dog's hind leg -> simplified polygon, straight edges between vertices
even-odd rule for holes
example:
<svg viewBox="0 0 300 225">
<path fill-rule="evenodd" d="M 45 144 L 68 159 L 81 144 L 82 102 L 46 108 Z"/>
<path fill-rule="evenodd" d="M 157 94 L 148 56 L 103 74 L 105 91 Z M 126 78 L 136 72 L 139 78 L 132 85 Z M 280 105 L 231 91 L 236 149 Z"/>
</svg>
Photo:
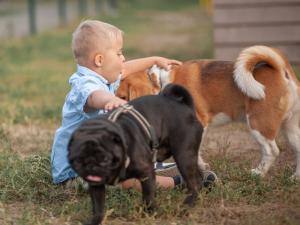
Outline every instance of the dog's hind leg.
<svg viewBox="0 0 300 225">
<path fill-rule="evenodd" d="M 261 150 L 262 156 L 261 161 L 257 167 L 258 168 L 252 169 L 252 173 L 262 176 L 264 176 L 268 171 L 274 162 L 276 158 L 279 154 L 279 149 L 276 144 L 275 139 L 271 140 L 269 140 L 260 133 L 259 131 L 255 130 L 251 130 L 251 132 L 255 138 L 261 146 Z"/>
<path fill-rule="evenodd" d="M 202 170 L 209 170 L 210 168 L 209 164 L 204 161 L 201 154 L 202 153 L 201 150 L 203 149 L 203 145 L 204 141 L 201 141 L 201 142 L 198 149 L 198 165 L 201 171 Z M 208 127 L 204 128 L 203 131 L 201 140 L 205 140 L 204 139 L 207 132 Z"/>
<path fill-rule="evenodd" d="M 295 153 L 296 159 L 296 170 L 292 177 L 293 178 L 299 180 L 300 180 L 300 111 L 298 114 L 294 114 L 289 120 L 285 121 L 283 128 L 284 133 L 290 145 Z"/>
<path fill-rule="evenodd" d="M 188 191 L 188 195 L 184 201 L 184 204 L 186 204 L 190 206 L 194 206 L 198 196 L 198 193 L 202 186 L 203 175 L 197 164 L 197 148 L 196 146 L 196 150 L 193 150 L 186 148 L 188 146 L 178 146 L 179 148 L 187 150 L 185 151 L 177 151 L 178 154 L 174 154 L 173 156 L 175 161 L 182 176 L 186 183 Z"/>
<path fill-rule="evenodd" d="M 287 108 L 287 100 L 284 94 L 283 95 L 284 91 L 279 92 L 277 95 L 274 94 L 275 90 L 271 95 L 270 87 L 269 89 L 266 90 L 266 99 L 262 101 L 258 101 L 249 99 L 246 105 L 246 110 L 247 122 L 251 132 L 256 140 L 260 145 L 262 154 L 260 163 L 256 168 L 251 171 L 254 173 L 263 176 L 265 175 L 273 164 L 280 152 L 278 147 L 275 141 L 275 139 L 279 131 L 284 118 L 285 113 Z M 277 82 L 273 85 L 276 86 Z"/>
</svg>

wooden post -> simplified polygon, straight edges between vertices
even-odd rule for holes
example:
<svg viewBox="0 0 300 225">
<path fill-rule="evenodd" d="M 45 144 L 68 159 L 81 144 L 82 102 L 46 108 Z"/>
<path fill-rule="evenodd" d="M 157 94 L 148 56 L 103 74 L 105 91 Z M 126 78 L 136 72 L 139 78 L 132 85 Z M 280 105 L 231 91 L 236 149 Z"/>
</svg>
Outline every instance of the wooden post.
<svg viewBox="0 0 300 225">
<path fill-rule="evenodd" d="M 110 6 L 113 10 L 117 10 L 118 2 L 118 0 L 109 0 L 110 4 Z"/>
<path fill-rule="evenodd" d="M 109 14 L 112 15 L 117 15 L 118 1 L 119 0 L 107 0 L 108 6 L 108 8 L 107 9 Z"/>
<path fill-rule="evenodd" d="M 86 15 L 87 13 L 87 4 L 86 0 L 78 0 L 78 4 L 79 16 L 81 17 Z"/>
<path fill-rule="evenodd" d="M 60 25 L 64 26 L 64 24 L 65 26 L 67 21 L 66 14 L 66 0 L 58 0 L 58 10 Z"/>
<path fill-rule="evenodd" d="M 278 0 L 274 1 L 266 0 L 213 0 L 214 8 L 213 20 L 214 28 L 214 50 L 215 58 L 226 60 L 235 60 L 242 49 L 254 45 L 265 45 L 281 49 L 281 50 L 287 54 L 291 63 L 298 65 L 300 65 L 300 0 L 290 0 L 284 1 Z"/>
<path fill-rule="evenodd" d="M 102 6 L 102 0 L 95 0 L 95 11 L 97 16 L 99 12 L 101 12 L 103 4 Z"/>
<path fill-rule="evenodd" d="M 29 0 L 27 1 L 28 5 L 29 22 L 29 26 L 30 34 L 35 34 L 37 30 L 36 27 L 36 1 L 34 0 Z"/>
</svg>

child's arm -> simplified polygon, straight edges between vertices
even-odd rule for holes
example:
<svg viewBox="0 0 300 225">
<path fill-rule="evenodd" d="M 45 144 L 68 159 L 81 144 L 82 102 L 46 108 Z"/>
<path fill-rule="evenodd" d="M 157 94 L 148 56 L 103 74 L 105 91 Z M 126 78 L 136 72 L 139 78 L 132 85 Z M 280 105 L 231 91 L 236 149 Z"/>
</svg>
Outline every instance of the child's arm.
<svg viewBox="0 0 300 225">
<path fill-rule="evenodd" d="M 162 57 L 156 56 L 152 56 L 154 57 L 149 57 L 132 60 L 128 61 L 124 63 L 124 68 L 122 72 L 122 78 L 124 78 L 128 75 L 133 73 L 147 69 L 152 66 L 152 65 L 157 64 L 157 66 L 161 67 L 167 70 L 168 70 L 168 65 L 173 64 L 178 65 L 182 64 L 180 61 L 169 59 Z"/>
<path fill-rule="evenodd" d="M 111 110 L 122 105 L 127 103 L 128 102 L 115 96 L 105 91 L 99 90 L 91 93 L 86 102 L 84 109 L 85 112 L 88 112 L 93 111 L 97 109 Z"/>
</svg>

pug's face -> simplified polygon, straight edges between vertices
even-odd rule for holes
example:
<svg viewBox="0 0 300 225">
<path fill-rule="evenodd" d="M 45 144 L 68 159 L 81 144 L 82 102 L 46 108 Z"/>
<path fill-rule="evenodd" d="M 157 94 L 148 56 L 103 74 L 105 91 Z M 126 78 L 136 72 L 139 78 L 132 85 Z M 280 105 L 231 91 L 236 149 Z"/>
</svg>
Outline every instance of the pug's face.
<svg viewBox="0 0 300 225">
<path fill-rule="evenodd" d="M 118 176 L 119 172 L 125 161 L 124 146 L 122 139 L 117 132 L 108 130 L 100 126 L 98 130 L 94 127 L 84 126 L 76 130 L 73 134 L 69 143 L 69 160 L 72 167 L 76 173 L 88 182 L 93 185 L 108 184 L 112 184 L 116 177 Z"/>
</svg>

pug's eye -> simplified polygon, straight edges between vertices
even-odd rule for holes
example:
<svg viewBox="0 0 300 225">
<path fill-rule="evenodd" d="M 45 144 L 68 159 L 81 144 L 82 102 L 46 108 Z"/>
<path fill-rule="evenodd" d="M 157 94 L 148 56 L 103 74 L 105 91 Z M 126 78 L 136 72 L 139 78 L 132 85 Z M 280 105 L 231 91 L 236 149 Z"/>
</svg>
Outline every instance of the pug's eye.
<svg viewBox="0 0 300 225">
<path fill-rule="evenodd" d="M 103 159 L 99 164 L 100 167 L 108 167 L 106 166 L 110 165 L 110 160 L 108 159 Z"/>
<path fill-rule="evenodd" d="M 110 161 L 109 157 L 105 156 L 104 155 L 103 162 L 107 162 Z"/>
</svg>

